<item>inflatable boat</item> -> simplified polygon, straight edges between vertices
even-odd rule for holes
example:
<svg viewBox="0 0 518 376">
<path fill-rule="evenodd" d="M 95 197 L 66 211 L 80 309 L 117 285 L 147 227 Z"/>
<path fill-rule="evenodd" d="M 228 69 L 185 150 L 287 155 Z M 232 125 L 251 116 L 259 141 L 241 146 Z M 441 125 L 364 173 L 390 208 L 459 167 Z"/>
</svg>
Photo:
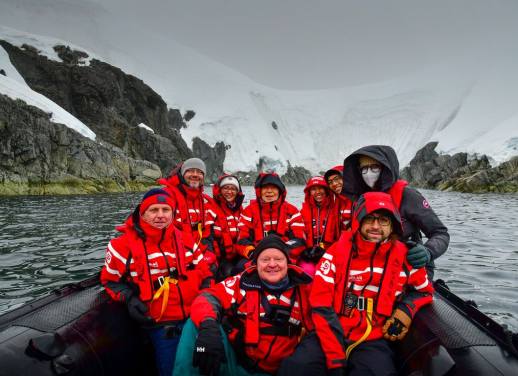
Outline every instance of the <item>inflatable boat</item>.
<svg viewBox="0 0 518 376">
<path fill-rule="evenodd" d="M 124 305 L 111 301 L 100 285 L 98 275 L 81 282 L 65 286 L 45 296 L 0 316 L 0 375 L 151 375 L 156 373 L 151 344 L 130 319 Z M 408 336 L 396 347 L 398 368 L 401 375 L 518 375 L 518 334 L 509 331 L 478 310 L 473 302 L 465 301 L 449 291 L 445 283 L 439 280 L 435 282 L 436 291 L 434 303 L 418 312 Z"/>
</svg>

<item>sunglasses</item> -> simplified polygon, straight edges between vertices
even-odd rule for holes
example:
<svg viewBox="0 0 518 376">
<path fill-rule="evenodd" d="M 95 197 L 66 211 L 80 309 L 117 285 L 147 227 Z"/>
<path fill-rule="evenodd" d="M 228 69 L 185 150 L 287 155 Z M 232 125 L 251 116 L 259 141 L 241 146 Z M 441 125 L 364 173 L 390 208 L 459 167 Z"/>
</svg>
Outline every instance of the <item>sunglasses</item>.
<svg viewBox="0 0 518 376">
<path fill-rule="evenodd" d="M 372 225 L 376 220 L 382 226 L 387 226 L 391 224 L 391 218 L 384 216 L 382 216 L 366 215 L 362 222 L 363 223 L 370 225 Z"/>
<path fill-rule="evenodd" d="M 374 173 L 379 173 L 381 170 L 381 165 L 377 164 L 369 164 L 371 165 L 367 165 L 360 167 L 360 171 L 362 174 L 366 174 L 368 171 L 369 170 Z"/>
</svg>

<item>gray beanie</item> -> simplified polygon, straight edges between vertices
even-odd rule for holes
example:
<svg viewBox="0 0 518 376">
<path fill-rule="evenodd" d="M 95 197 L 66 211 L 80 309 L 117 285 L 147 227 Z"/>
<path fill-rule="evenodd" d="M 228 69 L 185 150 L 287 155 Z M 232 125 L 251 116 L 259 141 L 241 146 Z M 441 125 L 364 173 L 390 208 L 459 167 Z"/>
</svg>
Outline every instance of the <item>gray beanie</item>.
<svg viewBox="0 0 518 376">
<path fill-rule="evenodd" d="M 180 172 L 183 177 L 185 173 L 188 169 L 198 169 L 202 171 L 205 176 L 206 174 L 206 168 L 205 164 L 201 159 L 197 158 L 192 158 L 188 159 L 182 164 Z"/>
</svg>

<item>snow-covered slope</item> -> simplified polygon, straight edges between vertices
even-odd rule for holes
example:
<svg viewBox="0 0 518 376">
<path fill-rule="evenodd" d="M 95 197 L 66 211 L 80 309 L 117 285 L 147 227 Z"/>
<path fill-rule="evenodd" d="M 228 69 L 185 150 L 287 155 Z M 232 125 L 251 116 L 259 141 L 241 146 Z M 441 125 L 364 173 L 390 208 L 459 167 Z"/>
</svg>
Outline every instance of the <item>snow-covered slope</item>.
<svg viewBox="0 0 518 376">
<path fill-rule="evenodd" d="M 48 113 L 51 113 L 51 121 L 55 123 L 64 124 L 80 133 L 84 136 L 89 138 L 95 141 L 96 135 L 86 125 L 54 102 L 42 95 L 34 91 L 30 88 L 12 65 L 9 59 L 7 52 L 0 46 L 0 69 L 3 69 L 7 76 L 0 75 L 0 93 L 8 96 L 14 99 L 20 99 L 31 105 L 39 108 Z M 5 29 L 0 28 L 0 32 Z"/>
<path fill-rule="evenodd" d="M 377 143 L 392 145 L 399 154 L 402 166 L 409 162 L 419 148 L 429 141 L 439 141 L 439 149 L 446 152 L 468 151 L 488 154 L 498 163 L 518 153 L 518 72 L 514 51 L 501 48 L 513 39 L 496 41 L 489 57 L 485 51 L 465 53 L 455 57 L 438 57 L 427 65 L 408 73 L 379 83 L 335 89 L 311 91 L 291 91 L 274 89 L 255 82 L 238 72 L 176 42 L 165 20 L 145 19 L 145 3 L 129 2 L 127 7 L 121 7 L 120 1 L 4 0 L 0 5 L 0 24 L 34 34 L 44 47 L 48 36 L 67 41 L 140 78 L 161 94 L 170 107 L 195 110 L 196 114 L 182 134 L 188 143 L 196 135 L 211 144 L 222 141 L 230 145 L 224 167 L 229 171 L 254 169 L 259 159 L 266 160 L 268 165 L 284 172 L 288 159 L 292 165 L 303 165 L 315 173 L 341 162 L 348 153 L 364 145 Z M 6 37 L 7 29 L 0 29 L 0 38 Z M 156 1 L 153 6 L 160 7 Z"/>
</svg>

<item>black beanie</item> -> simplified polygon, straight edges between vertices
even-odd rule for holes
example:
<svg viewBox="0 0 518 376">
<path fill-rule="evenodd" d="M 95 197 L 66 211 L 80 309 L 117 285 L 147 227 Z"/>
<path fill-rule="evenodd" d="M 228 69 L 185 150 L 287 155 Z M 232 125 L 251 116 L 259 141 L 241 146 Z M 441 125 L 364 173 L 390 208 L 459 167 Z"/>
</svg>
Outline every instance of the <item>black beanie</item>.
<svg viewBox="0 0 518 376">
<path fill-rule="evenodd" d="M 289 264 L 290 262 L 289 252 L 290 248 L 277 234 L 270 234 L 264 238 L 259 242 L 254 251 L 253 256 L 253 261 L 256 263 L 259 255 L 261 252 L 269 248 L 274 248 L 280 250 L 286 257 Z"/>
</svg>

